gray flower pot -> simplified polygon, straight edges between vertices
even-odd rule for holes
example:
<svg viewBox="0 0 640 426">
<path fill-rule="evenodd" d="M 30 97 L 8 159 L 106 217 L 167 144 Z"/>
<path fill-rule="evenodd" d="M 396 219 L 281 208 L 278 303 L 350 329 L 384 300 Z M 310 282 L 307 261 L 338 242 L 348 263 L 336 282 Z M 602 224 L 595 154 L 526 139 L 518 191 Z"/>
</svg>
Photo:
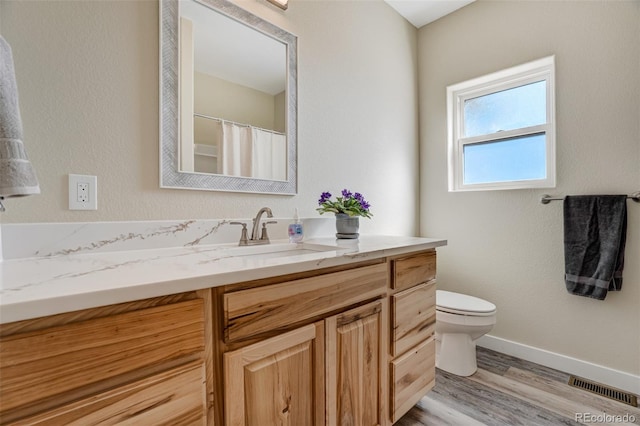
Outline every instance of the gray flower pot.
<svg viewBox="0 0 640 426">
<path fill-rule="evenodd" d="M 336 237 L 339 239 L 357 239 L 359 236 L 359 217 L 350 217 L 349 215 L 342 213 L 336 213 Z"/>
</svg>

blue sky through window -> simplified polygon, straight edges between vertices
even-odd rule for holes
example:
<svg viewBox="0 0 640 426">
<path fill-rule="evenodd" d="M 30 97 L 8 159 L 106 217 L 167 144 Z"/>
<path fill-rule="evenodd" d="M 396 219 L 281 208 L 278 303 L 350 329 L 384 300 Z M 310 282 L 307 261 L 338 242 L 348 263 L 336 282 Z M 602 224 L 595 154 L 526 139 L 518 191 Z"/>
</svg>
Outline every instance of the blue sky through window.
<svg viewBox="0 0 640 426">
<path fill-rule="evenodd" d="M 538 125 L 546 123 L 546 80 L 528 84 L 470 99 L 464 100 L 464 136 L 468 137 L 491 134 L 500 131 L 504 131 Z"/>
<path fill-rule="evenodd" d="M 464 145 L 464 184 L 471 184 L 525 180 L 542 179 L 546 178 L 546 142 L 544 133 L 507 139 Z M 464 105 L 464 133 L 466 137 L 489 135 L 499 132 L 546 124 L 546 81 L 540 81 L 465 100 Z"/>
<path fill-rule="evenodd" d="M 546 178 L 546 142 L 544 134 L 538 134 L 498 141 L 464 145 L 464 184 L 472 184 L 523 180 L 542 179 Z"/>
</svg>

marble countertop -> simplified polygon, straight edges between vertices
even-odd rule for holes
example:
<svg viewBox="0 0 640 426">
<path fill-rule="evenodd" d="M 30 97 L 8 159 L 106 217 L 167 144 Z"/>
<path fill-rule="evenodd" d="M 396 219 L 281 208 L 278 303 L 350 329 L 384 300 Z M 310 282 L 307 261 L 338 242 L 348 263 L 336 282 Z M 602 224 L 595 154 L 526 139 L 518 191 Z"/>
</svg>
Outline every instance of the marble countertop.
<svg viewBox="0 0 640 426">
<path fill-rule="evenodd" d="M 0 324 L 106 305 L 225 285 L 245 281 L 351 263 L 361 260 L 397 255 L 446 245 L 446 240 L 414 237 L 382 236 L 362 236 L 357 240 L 337 240 L 333 238 L 316 238 L 305 240 L 304 244 L 335 246 L 335 250 L 317 252 L 305 251 L 301 254 L 272 257 L 241 255 L 235 252 L 238 244 L 217 244 L 155 249 L 133 250 L 5 260 L 0 263 Z M 271 243 L 283 244 L 289 241 L 279 240 Z"/>
</svg>

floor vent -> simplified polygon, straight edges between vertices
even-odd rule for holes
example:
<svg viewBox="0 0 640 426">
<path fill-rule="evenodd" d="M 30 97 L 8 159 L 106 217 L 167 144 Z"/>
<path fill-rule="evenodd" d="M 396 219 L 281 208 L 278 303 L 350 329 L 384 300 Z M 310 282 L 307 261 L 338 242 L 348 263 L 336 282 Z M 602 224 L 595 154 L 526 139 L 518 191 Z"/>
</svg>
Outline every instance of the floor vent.
<svg viewBox="0 0 640 426">
<path fill-rule="evenodd" d="M 569 385 L 578 388 L 600 395 L 607 398 L 615 400 L 634 407 L 638 406 L 638 400 L 637 396 L 631 393 L 623 391 L 603 385 L 599 383 L 571 375 L 569 379 Z"/>
</svg>

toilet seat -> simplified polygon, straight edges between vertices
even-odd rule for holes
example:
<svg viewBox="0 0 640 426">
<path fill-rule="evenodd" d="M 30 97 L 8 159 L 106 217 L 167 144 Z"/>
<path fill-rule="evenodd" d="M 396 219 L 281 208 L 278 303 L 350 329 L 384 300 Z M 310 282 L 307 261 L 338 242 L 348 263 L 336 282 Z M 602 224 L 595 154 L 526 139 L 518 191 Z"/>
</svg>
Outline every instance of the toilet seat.
<svg viewBox="0 0 640 426">
<path fill-rule="evenodd" d="M 441 290 L 436 290 L 436 310 L 452 314 L 470 316 L 491 316 L 496 314 L 496 307 L 494 304 L 479 298 L 463 294 Z"/>
</svg>

